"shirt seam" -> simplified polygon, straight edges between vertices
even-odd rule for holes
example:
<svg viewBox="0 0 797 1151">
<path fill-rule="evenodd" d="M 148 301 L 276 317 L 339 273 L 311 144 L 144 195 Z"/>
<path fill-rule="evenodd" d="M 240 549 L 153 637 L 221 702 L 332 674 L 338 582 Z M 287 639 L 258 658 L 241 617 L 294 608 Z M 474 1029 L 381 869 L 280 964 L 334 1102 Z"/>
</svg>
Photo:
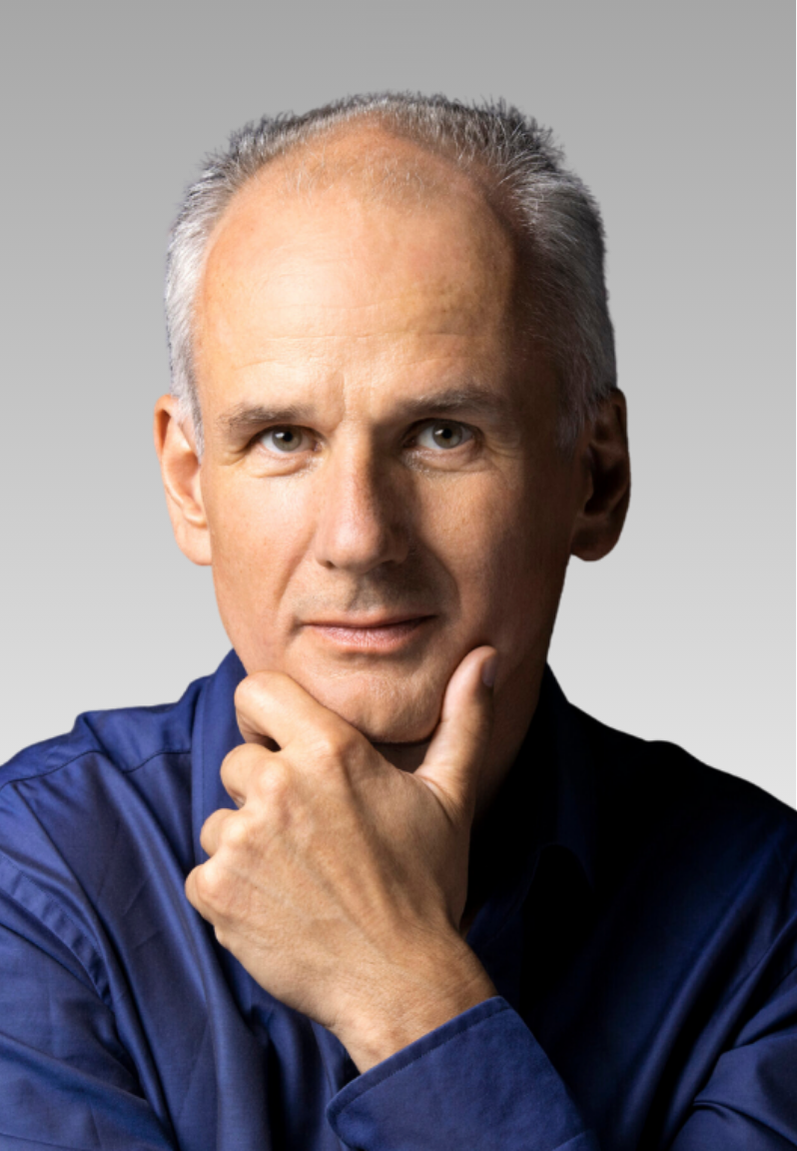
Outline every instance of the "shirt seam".
<svg viewBox="0 0 797 1151">
<path fill-rule="evenodd" d="M 142 760 L 129 767 L 120 766 L 100 744 L 79 752 L 62 763 L 45 771 L 22 775 L 6 781 L 0 787 L 0 792 L 13 785 L 46 778 L 50 775 L 66 768 L 87 755 L 98 754 L 124 774 L 131 774 L 153 760 L 165 755 L 189 755 L 192 747 L 176 748 L 163 748 L 149 755 Z"/>
</svg>

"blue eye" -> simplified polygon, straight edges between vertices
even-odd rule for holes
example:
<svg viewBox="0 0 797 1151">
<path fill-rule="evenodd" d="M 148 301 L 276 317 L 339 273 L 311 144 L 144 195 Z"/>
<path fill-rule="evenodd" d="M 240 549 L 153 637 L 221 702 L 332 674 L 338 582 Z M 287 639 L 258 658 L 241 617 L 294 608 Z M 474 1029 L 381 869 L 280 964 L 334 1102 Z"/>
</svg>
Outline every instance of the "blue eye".
<svg viewBox="0 0 797 1151">
<path fill-rule="evenodd" d="M 307 438 L 306 434 L 302 429 L 291 427 L 275 427 L 267 430 L 260 435 L 260 440 L 267 449 L 283 454 L 294 453 L 307 446 L 305 442 Z"/>
<path fill-rule="evenodd" d="M 429 422 L 417 435 L 416 441 L 419 446 L 426 448 L 447 450 L 455 448 L 473 438 L 473 433 L 466 427 L 456 421 L 438 420 Z"/>
</svg>

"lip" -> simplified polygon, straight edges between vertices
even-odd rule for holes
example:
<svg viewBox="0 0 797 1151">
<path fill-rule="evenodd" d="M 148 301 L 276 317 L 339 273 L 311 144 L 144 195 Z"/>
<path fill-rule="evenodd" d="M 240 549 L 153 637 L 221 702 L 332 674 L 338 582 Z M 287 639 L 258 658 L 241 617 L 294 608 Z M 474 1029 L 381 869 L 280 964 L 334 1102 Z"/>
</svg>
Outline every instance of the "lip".
<svg viewBox="0 0 797 1151">
<path fill-rule="evenodd" d="M 413 615 L 403 614 L 386 617 L 365 617 L 308 621 L 303 625 L 320 638 L 341 650 L 358 651 L 370 651 L 383 653 L 396 651 L 412 643 L 417 636 L 435 617 L 428 615 Z"/>
</svg>

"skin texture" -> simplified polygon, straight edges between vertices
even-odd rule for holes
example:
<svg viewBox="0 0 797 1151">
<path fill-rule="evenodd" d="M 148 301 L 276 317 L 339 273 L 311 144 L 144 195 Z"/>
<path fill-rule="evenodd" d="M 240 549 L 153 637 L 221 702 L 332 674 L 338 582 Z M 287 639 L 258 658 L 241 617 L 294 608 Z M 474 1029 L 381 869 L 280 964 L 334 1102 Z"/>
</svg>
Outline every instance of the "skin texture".
<svg viewBox="0 0 797 1151">
<path fill-rule="evenodd" d="M 556 447 L 558 404 L 555 374 L 517 326 L 517 261 L 510 231 L 474 185 L 410 143 L 382 138 L 351 133 L 326 145 L 331 175 L 303 194 L 285 195 L 285 169 L 262 173 L 236 196 L 212 235 L 196 307 L 196 369 L 206 442 L 201 462 L 169 396 L 156 407 L 155 437 L 177 542 L 193 562 L 212 565 L 219 611 L 248 675 L 235 699 L 246 744 L 226 759 L 221 778 L 241 809 L 212 814 L 202 835 L 210 859 L 190 874 L 186 894 L 262 986 L 335 1031 L 362 1070 L 495 991 L 464 940 L 469 832 L 500 785 L 532 718 L 569 556 L 598 559 L 616 543 L 627 506 L 629 484 L 624 401 L 616 392 L 567 456 Z M 421 173 L 432 194 L 400 198 L 386 194 L 353 159 L 365 144 L 390 150 L 392 162 Z"/>
</svg>

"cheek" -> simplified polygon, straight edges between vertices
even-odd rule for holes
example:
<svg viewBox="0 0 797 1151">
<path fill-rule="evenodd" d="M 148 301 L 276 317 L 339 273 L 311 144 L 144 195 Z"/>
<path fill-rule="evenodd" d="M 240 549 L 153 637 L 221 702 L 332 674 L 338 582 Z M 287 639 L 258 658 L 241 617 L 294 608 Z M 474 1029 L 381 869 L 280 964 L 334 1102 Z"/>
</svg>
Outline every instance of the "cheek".
<svg viewBox="0 0 797 1151">
<path fill-rule="evenodd" d="M 272 485 L 267 488 L 263 483 L 230 482 L 214 486 L 205 502 L 211 541 L 213 578 L 221 617 L 234 645 L 246 646 L 243 631 L 252 636 L 268 634 L 267 622 L 275 620 L 287 586 L 306 549 L 301 528 L 302 521 L 296 493 L 288 490 L 289 485 Z"/>
<path fill-rule="evenodd" d="M 569 554 L 569 539 L 562 493 L 534 475 L 517 475 L 510 478 L 488 475 L 466 490 L 455 491 L 443 510 L 440 504 L 427 508 L 427 518 L 438 544 L 437 550 L 457 582 L 462 613 L 478 642 L 497 642 L 503 650 L 518 652 L 547 638 L 554 619 Z"/>
</svg>

